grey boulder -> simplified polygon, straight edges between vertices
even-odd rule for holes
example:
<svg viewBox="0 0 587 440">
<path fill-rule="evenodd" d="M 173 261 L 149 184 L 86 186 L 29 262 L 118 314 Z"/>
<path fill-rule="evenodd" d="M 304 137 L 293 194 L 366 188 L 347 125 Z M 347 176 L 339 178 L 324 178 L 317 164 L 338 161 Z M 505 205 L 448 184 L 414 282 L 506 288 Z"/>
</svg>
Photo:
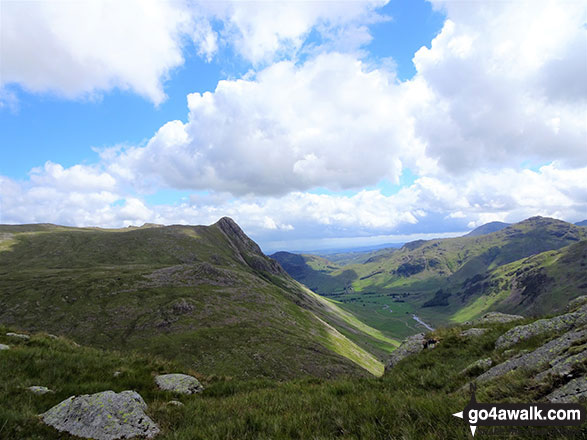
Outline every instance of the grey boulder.
<svg viewBox="0 0 587 440">
<path fill-rule="evenodd" d="M 5 350 L 9 350 L 10 348 L 9 346 L 4 344 L 0 344 L 0 351 Z"/>
<path fill-rule="evenodd" d="M 119 393 L 112 391 L 106 391 L 89 395 L 71 396 L 41 415 L 42 421 L 60 431 L 64 431 L 79 437 L 98 440 L 105 440 L 126 439 L 140 436 L 150 439 L 159 433 L 159 428 L 145 413 L 147 406 L 141 396 L 134 391 L 123 391 Z"/>
<path fill-rule="evenodd" d="M 392 352 L 385 369 L 387 371 L 394 367 L 398 363 L 403 359 L 414 354 L 418 353 L 423 350 L 424 333 L 420 333 L 409 337 L 405 339 L 397 349 Z"/>
<path fill-rule="evenodd" d="M 48 388 L 44 386 L 30 386 L 26 388 L 34 394 L 41 395 L 49 393 L 53 393 L 55 391 L 53 391 Z"/>
<path fill-rule="evenodd" d="M 163 375 L 159 375 L 155 377 L 155 381 L 159 388 L 166 391 L 171 391 L 184 394 L 194 394 L 203 391 L 203 387 L 199 381 L 195 377 L 183 374 L 167 374 Z"/>
</svg>

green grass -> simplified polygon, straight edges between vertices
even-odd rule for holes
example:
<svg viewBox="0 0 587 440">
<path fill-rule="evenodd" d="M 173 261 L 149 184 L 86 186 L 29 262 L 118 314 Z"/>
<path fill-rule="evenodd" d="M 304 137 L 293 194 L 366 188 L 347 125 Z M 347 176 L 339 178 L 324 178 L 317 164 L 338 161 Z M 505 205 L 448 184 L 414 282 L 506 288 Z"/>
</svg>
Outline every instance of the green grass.
<svg viewBox="0 0 587 440">
<path fill-rule="evenodd" d="M 70 396 L 107 390 L 121 391 L 131 389 L 139 392 L 148 404 L 148 413 L 163 431 L 157 438 L 162 440 L 233 439 L 431 439 L 470 439 L 468 426 L 450 414 L 463 410 L 470 397 L 460 390 L 470 379 L 458 373 L 478 358 L 500 356 L 493 348 L 495 339 L 512 325 L 489 325 L 490 331 L 474 341 L 461 338 L 459 328 L 438 330 L 433 334 L 442 340 L 437 348 L 404 360 L 390 373 L 379 379 L 361 378 L 329 380 L 308 377 L 283 382 L 269 379 L 242 379 L 200 375 L 181 364 L 138 353 L 122 353 L 75 346 L 66 339 L 54 340 L 42 335 L 35 335 L 28 343 L 3 336 L 10 329 L 0 326 L 0 343 L 12 345 L 11 350 L 0 352 L 0 431 L 0 438 L 8 440 L 18 439 L 43 440 L 74 438 L 58 432 L 40 422 L 37 415 Z M 537 401 L 550 391 L 551 384 L 537 385 L 522 372 L 516 372 L 497 381 L 479 385 L 477 400 L 483 402 L 524 402 Z M 205 387 L 204 393 L 192 396 L 181 396 L 157 390 L 153 378 L 154 374 L 177 372 L 197 375 Z M 24 388 L 32 385 L 44 385 L 54 390 L 54 394 L 34 396 Z M 542 438 L 560 439 L 555 430 L 548 430 Z M 183 401 L 184 407 L 165 405 L 171 399 Z M 587 432 L 584 427 L 576 438 L 582 438 Z M 532 439 L 532 434 L 511 437 Z M 121 375 L 114 378 L 114 371 L 122 371 Z"/>
</svg>

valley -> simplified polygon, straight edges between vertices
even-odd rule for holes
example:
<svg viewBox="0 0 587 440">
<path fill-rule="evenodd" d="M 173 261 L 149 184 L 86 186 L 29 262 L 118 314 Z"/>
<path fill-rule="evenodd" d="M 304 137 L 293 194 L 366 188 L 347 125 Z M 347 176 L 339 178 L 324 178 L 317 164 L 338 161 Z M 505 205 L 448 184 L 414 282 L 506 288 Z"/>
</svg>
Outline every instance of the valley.
<svg viewBox="0 0 587 440">
<path fill-rule="evenodd" d="M 337 301 L 341 307 L 355 314 L 367 323 L 391 336 L 402 338 L 426 330 L 425 326 L 414 321 L 411 315 L 415 314 L 433 327 L 467 321 L 493 310 L 535 316 L 559 311 L 570 300 L 587 292 L 587 228 L 553 219 L 534 217 L 516 224 L 494 223 L 483 226 L 465 236 L 457 238 L 410 242 L 399 248 L 380 249 L 370 253 L 346 254 L 345 258 L 336 262 L 327 260 L 327 255 L 299 255 L 282 252 L 271 255 L 296 279 L 322 295 Z"/>
</svg>

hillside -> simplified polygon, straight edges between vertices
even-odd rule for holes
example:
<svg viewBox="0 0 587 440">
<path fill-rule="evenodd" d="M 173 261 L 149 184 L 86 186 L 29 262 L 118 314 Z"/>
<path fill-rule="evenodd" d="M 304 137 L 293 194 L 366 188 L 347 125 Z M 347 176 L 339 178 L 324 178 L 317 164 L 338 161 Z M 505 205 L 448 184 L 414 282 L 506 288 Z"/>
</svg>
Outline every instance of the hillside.
<svg viewBox="0 0 587 440">
<path fill-rule="evenodd" d="M 529 316 L 537 316 L 560 312 L 569 300 L 587 293 L 587 239 L 555 251 L 548 251 L 504 265 L 465 281 L 451 298 L 446 298 L 453 304 L 449 309 L 457 310 L 452 319 L 460 322 L 465 321 L 488 311 L 497 311 L 519 313 Z"/>
<path fill-rule="evenodd" d="M 2 439 L 66 440 L 78 438 L 59 432 L 40 422 L 38 415 L 73 395 L 96 393 L 106 390 L 138 392 L 147 403 L 147 413 L 162 430 L 156 439 L 195 440 L 344 438 L 374 440 L 383 438 L 464 440 L 471 438 L 469 428 L 463 421 L 450 415 L 464 409 L 470 398 L 467 383 L 479 376 L 476 397 L 479 402 L 531 403 L 549 400 L 562 388 L 585 377 L 585 319 L 583 306 L 582 325 L 569 331 L 582 330 L 582 335 L 562 347 L 555 341 L 570 328 L 545 332 L 539 321 L 529 320 L 500 323 L 478 322 L 472 330 L 471 325 L 440 329 L 426 335 L 441 341 L 435 349 L 422 350 L 399 361 L 381 378 L 348 378 L 329 380 L 315 378 L 297 379 L 285 382 L 266 379 L 223 378 L 203 375 L 176 362 L 167 361 L 151 355 L 103 350 L 80 346 L 65 338 L 56 338 L 46 334 L 32 334 L 28 341 L 5 335 L 14 328 L 0 327 L 0 343 L 10 347 L 0 351 L 0 413 Z M 564 378 L 554 369 L 536 375 L 536 369 L 519 368 L 494 380 L 479 380 L 500 372 L 507 363 L 535 359 L 534 354 L 554 345 L 556 358 L 567 359 Z M 154 374 L 180 372 L 197 376 L 204 386 L 203 392 L 191 396 L 158 390 L 153 379 Z M 537 335 L 505 349 L 499 344 L 507 335 L 531 326 Z M 584 425 L 573 434 L 561 433 L 555 428 L 542 428 L 540 439 L 581 439 L 587 434 Z M 535 439 L 537 432 L 522 427 L 512 439 Z M 26 387 L 44 385 L 54 392 L 34 396 Z M 549 368 L 547 363 L 534 360 L 536 367 Z M 478 434 L 489 434 L 490 427 L 480 427 Z M 182 406 L 170 404 L 171 400 L 182 402 Z"/>
<path fill-rule="evenodd" d="M 224 218 L 211 226 L 155 226 L 112 230 L 41 225 L 0 226 L 0 323 L 29 331 L 44 331 L 70 337 L 80 343 L 101 348 L 136 350 L 174 360 L 203 374 L 254 378 L 258 377 L 287 378 L 309 375 L 324 377 L 351 375 L 382 374 L 385 354 L 394 349 L 397 342 L 360 322 L 333 303 L 313 294 L 288 276 L 277 262 L 266 257 L 232 220 Z"/>
<path fill-rule="evenodd" d="M 445 324 L 461 309 L 468 307 L 477 297 L 456 294 L 467 289 L 466 284 L 503 266 L 537 254 L 560 249 L 587 239 L 587 232 L 584 228 L 555 219 L 534 217 L 492 232 L 447 239 L 423 240 L 408 243 L 398 250 L 379 251 L 362 262 L 339 266 L 322 259 L 318 268 L 311 256 L 303 255 L 305 263 L 297 273 L 303 273 L 303 279 L 318 293 L 338 300 L 348 310 L 370 325 L 397 337 L 402 337 L 426 329 L 412 315 L 417 316 L 433 326 Z M 509 302 L 502 303 L 501 310 L 530 314 L 555 312 L 556 302 L 533 305 L 535 299 L 531 298 L 519 306 Z M 584 287 L 566 291 L 564 295 L 565 301 L 585 292 Z M 290 264 L 283 262 L 284 269 L 291 270 Z M 477 307 L 477 314 L 486 309 Z M 579 270 L 579 266 L 573 265 L 574 270 Z"/>
</svg>

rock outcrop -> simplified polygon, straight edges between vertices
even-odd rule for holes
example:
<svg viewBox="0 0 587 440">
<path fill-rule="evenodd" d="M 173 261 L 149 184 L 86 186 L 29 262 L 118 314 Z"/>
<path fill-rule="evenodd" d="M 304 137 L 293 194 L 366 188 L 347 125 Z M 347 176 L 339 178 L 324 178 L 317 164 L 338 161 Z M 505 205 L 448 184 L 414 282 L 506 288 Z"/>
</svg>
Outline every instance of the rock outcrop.
<svg viewBox="0 0 587 440">
<path fill-rule="evenodd" d="M 581 331 L 569 332 L 545 344 L 533 351 L 513 358 L 495 366 L 478 377 L 477 381 L 481 382 L 493 379 L 501 376 L 511 371 L 521 368 L 531 370 L 540 369 L 548 365 L 566 350 L 574 344 L 587 338 L 587 330 L 579 330 Z"/>
<path fill-rule="evenodd" d="M 553 403 L 576 403 L 587 398 L 587 377 L 582 376 L 571 381 L 549 394 L 546 398 L 549 401 Z"/>
<path fill-rule="evenodd" d="M 418 353 L 423 350 L 424 333 L 420 333 L 409 337 L 405 339 L 397 349 L 393 351 L 385 367 L 385 371 L 392 369 L 398 362 L 407 357 L 414 354 Z"/>
<path fill-rule="evenodd" d="M 0 351 L 5 350 L 9 350 L 10 348 L 10 346 L 4 344 L 0 344 Z"/>
<path fill-rule="evenodd" d="M 511 329 L 497 339 L 496 344 L 496 349 L 502 349 L 509 348 L 523 341 L 539 335 L 555 334 L 568 331 L 582 326 L 587 324 L 587 305 L 583 305 L 578 311 L 561 315 L 548 319 L 541 319 L 529 324 L 515 327 Z"/>
<path fill-rule="evenodd" d="M 148 439 L 152 438 L 159 433 L 159 428 L 145 413 L 147 406 L 141 396 L 134 391 L 125 391 L 118 393 L 110 391 L 103 392 L 89 395 L 73 396 L 60 403 L 41 415 L 42 421 L 58 430 L 80 437 L 98 440 L 107 440 L 126 439 L 140 436 Z"/>
<path fill-rule="evenodd" d="M 587 351 L 584 346 L 581 351 L 575 354 L 564 353 L 563 355 L 558 357 L 549 363 L 550 368 L 538 374 L 535 378 L 538 381 L 542 381 L 549 376 L 558 377 L 565 377 L 570 376 L 575 368 L 587 361 Z"/>
<path fill-rule="evenodd" d="M 183 394 L 194 394 L 203 391 L 203 387 L 199 381 L 195 377 L 183 374 L 167 374 L 155 376 L 155 380 L 160 389 L 167 391 L 171 391 Z"/>
</svg>

